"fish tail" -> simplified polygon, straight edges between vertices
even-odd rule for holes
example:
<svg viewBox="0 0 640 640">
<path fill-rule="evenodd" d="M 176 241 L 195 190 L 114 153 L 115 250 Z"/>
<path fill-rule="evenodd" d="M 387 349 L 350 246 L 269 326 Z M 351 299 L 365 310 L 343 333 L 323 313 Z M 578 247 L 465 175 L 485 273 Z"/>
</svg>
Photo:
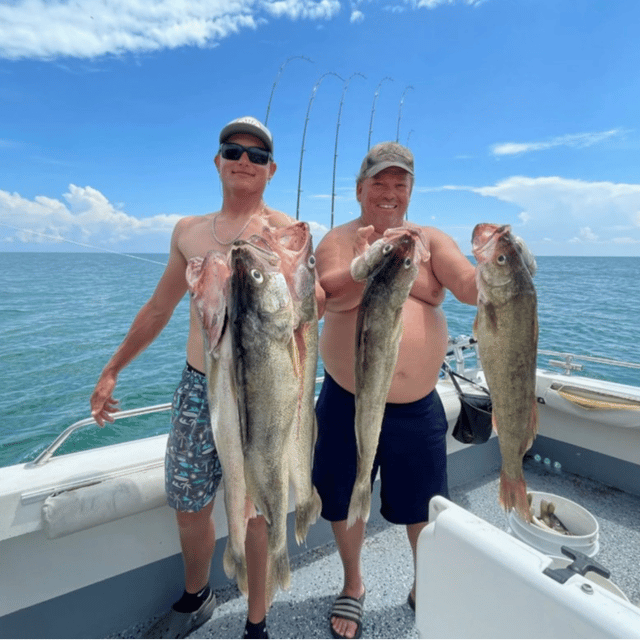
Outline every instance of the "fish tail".
<svg viewBox="0 0 640 640">
<path fill-rule="evenodd" d="M 283 589 L 288 589 L 291 581 L 290 566 L 287 548 L 285 547 L 281 552 L 274 557 L 274 577 L 278 585 Z"/>
<path fill-rule="evenodd" d="M 295 532 L 296 540 L 299 545 L 303 543 L 306 538 L 310 526 L 315 523 L 321 510 L 321 500 L 314 486 L 311 498 L 296 505 L 296 521 Z"/>
<path fill-rule="evenodd" d="M 347 521 L 347 528 L 350 528 L 359 518 L 366 522 L 368 521 L 371 503 L 371 489 L 368 481 L 361 483 L 356 482 L 353 489 L 350 502 Z"/>
<path fill-rule="evenodd" d="M 268 608 L 271 604 L 278 588 L 289 589 L 291 579 L 289 559 L 286 545 L 282 550 L 276 553 L 269 553 L 267 559 L 266 584 L 266 600 Z"/>
<path fill-rule="evenodd" d="M 248 596 L 248 579 L 247 572 L 246 557 L 243 553 L 239 555 L 234 553 L 231 545 L 228 540 L 223 557 L 223 567 L 226 574 L 229 578 L 235 577 L 240 591 L 246 596 Z"/>
<path fill-rule="evenodd" d="M 507 513 L 512 509 L 515 509 L 522 519 L 527 522 L 531 522 L 531 515 L 529 505 L 527 499 L 527 490 L 526 483 L 523 476 L 516 478 L 509 477 L 503 469 L 500 478 L 500 503 Z"/>
</svg>

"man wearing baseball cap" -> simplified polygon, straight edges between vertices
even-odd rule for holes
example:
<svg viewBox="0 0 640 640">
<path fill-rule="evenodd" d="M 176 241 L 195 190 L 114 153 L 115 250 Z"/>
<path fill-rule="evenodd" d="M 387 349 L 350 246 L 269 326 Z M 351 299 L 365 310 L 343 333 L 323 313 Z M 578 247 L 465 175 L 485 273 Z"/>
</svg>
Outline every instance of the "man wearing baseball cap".
<svg viewBox="0 0 640 640">
<path fill-rule="evenodd" d="M 237 134 L 245 134 L 252 135 L 260 140 L 272 156 L 274 151 L 272 133 L 260 121 L 253 117 L 249 116 L 245 116 L 232 121 L 225 126 L 220 132 L 219 141 L 220 144 L 227 142 L 230 137 Z"/>
<path fill-rule="evenodd" d="M 360 557 L 365 534 L 365 524 L 361 518 L 347 528 L 347 515 L 357 467 L 357 450 L 354 426 L 355 392 L 356 325 L 365 283 L 353 280 L 350 271 L 351 261 L 388 230 L 404 227 L 418 229 L 425 239 L 430 258 L 420 264 L 418 275 L 402 311 L 403 328 L 398 357 L 389 392 L 373 471 L 381 470 L 381 513 L 389 522 L 405 525 L 414 557 L 419 533 L 427 523 L 429 499 L 435 494 L 448 496 L 445 439 L 447 423 L 443 407 L 435 388 L 449 339 L 446 320 L 441 306 L 447 288 L 463 303 L 475 305 L 477 296 L 474 267 L 462 253 L 453 239 L 438 229 L 411 224 L 405 219 L 414 183 L 414 157 L 409 149 L 395 142 L 384 142 L 373 147 L 366 155 L 356 180 L 356 195 L 361 211 L 359 218 L 329 231 L 316 249 L 316 268 L 326 299 L 324 323 L 319 346 L 325 369 L 325 379 L 317 402 L 318 438 L 315 453 L 313 480 L 322 499 L 322 516 L 331 522 L 344 567 L 344 585 L 330 612 L 330 631 L 335 638 L 359 638 L 362 632 L 365 591 L 360 564 Z M 409 605 L 415 607 L 415 582 L 408 595 Z"/>
<path fill-rule="evenodd" d="M 232 121 L 223 128 L 219 137 L 220 146 L 214 160 L 222 185 L 222 204 L 219 211 L 180 219 L 173 230 L 168 263 L 150 299 L 138 312 L 126 337 L 102 371 L 91 398 L 92 415 L 101 428 L 105 422 L 113 422 L 118 401 L 113 398 L 119 372 L 158 337 L 187 291 L 186 270 L 190 258 L 206 256 L 211 249 L 228 255 L 234 241 L 262 233 L 264 226 L 283 227 L 295 222 L 289 216 L 266 205 L 263 196 L 267 184 L 276 171 L 273 155 L 273 138 L 268 129 L 255 118 L 247 116 Z M 167 638 L 183 638 L 211 618 L 215 605 L 215 596 L 209 585 L 210 566 L 216 539 L 212 514 L 215 495 L 222 476 L 222 472 L 211 429 L 206 389 L 203 333 L 195 306 L 192 300 L 186 351 L 186 364 L 173 400 L 171 427 L 168 440 L 165 467 L 165 486 L 169 506 L 175 508 L 185 571 L 185 590 L 181 598 L 146 633 L 144 637 Z M 266 524 L 263 516 L 249 519 L 246 544 L 249 579 L 248 613 L 244 638 L 267 638 L 265 586 L 266 560 Z"/>
</svg>

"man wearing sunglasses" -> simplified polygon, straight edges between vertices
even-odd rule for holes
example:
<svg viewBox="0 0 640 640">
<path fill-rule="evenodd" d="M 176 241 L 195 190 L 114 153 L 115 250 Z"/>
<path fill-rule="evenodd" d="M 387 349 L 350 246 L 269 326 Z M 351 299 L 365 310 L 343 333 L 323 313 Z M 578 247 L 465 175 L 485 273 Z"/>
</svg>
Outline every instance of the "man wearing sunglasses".
<svg viewBox="0 0 640 640">
<path fill-rule="evenodd" d="M 119 372 L 146 348 L 160 333 L 187 291 L 185 272 L 189 259 L 216 250 L 227 254 L 235 240 L 261 233 L 263 226 L 282 227 L 296 222 L 285 214 L 267 207 L 263 199 L 265 188 L 277 169 L 273 154 L 273 138 L 268 129 L 254 117 L 244 117 L 232 121 L 222 129 L 219 138 L 220 146 L 214 160 L 221 182 L 223 199 L 220 212 L 182 218 L 173 230 L 168 264 L 152 296 L 137 314 L 127 335 L 103 370 L 91 398 L 92 416 L 101 427 L 114 420 L 111 414 L 118 410 L 113 394 Z M 165 467 L 168 504 L 175 508 L 185 570 L 185 591 L 169 612 L 147 631 L 146 637 L 180 638 L 186 636 L 209 619 L 215 606 L 215 596 L 209 586 L 210 566 L 215 544 L 215 532 L 212 514 L 215 495 L 222 473 L 210 427 L 206 391 L 203 335 L 197 315 L 191 308 L 185 370 L 174 397 L 171 429 L 168 441 Z M 266 563 L 266 522 L 262 516 L 249 520 L 246 546 L 249 581 L 248 614 L 244 638 L 267 638 L 265 585 Z"/>
</svg>

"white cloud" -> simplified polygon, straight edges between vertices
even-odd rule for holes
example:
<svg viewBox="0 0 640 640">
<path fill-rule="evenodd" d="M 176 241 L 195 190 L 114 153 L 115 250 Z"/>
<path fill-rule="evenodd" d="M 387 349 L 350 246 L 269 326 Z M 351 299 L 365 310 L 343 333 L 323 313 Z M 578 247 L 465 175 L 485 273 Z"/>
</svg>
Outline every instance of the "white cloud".
<svg viewBox="0 0 640 640">
<path fill-rule="evenodd" d="M 465 4 L 471 6 L 478 6 L 487 0 L 419 0 L 416 4 L 417 7 L 422 7 L 430 9 L 436 8 L 442 5 L 452 5 L 458 3 Z"/>
<path fill-rule="evenodd" d="M 266 0 L 259 5 L 268 13 L 276 17 L 285 17 L 293 19 L 305 18 L 308 19 L 329 19 L 335 16 L 340 10 L 340 0 L 280 0 L 272 1 Z"/>
<path fill-rule="evenodd" d="M 0 58 L 15 59 L 29 58 L 46 59 L 65 57 L 88 59 L 106 55 L 119 55 L 132 52 L 146 52 L 185 46 L 210 47 L 227 37 L 244 29 L 255 29 L 269 19 L 289 19 L 328 20 L 334 18 L 341 10 L 341 0 L 73 0 L 11 0 L 0 4 Z M 489 0 L 396 0 L 394 5 L 385 6 L 386 11 L 401 12 L 411 9 L 434 9 L 442 5 L 463 4 L 470 6 L 478 6 Z M 362 22 L 365 14 L 353 7 L 349 18 L 352 23 Z"/>
<path fill-rule="evenodd" d="M 533 178 L 515 175 L 492 186 L 468 189 L 481 195 L 493 197 L 503 201 L 515 204 L 527 212 L 529 220 L 537 222 L 550 221 L 558 223 L 568 218 L 584 222 L 592 220 L 610 227 L 616 224 L 636 224 L 638 207 L 640 206 L 640 184 L 630 184 L 606 182 L 595 182 L 557 177 L 545 177 Z"/>
<path fill-rule="evenodd" d="M 560 243 L 566 242 L 605 245 L 635 245 L 640 243 L 640 184 L 613 183 L 604 181 L 595 182 L 557 177 L 537 177 L 513 176 L 494 185 L 481 187 L 448 186 L 443 189 L 468 191 L 515 206 L 517 210 L 513 215 L 518 216 L 522 224 L 518 231 L 529 242 L 547 242 L 552 239 Z M 619 237 L 622 230 L 624 237 Z"/>
<path fill-rule="evenodd" d="M 523 143 L 513 142 L 499 143 L 492 146 L 491 151 L 493 155 L 501 156 L 506 155 L 516 155 L 536 151 L 540 151 L 562 146 L 582 148 L 590 146 L 624 133 L 622 129 L 613 129 L 605 132 L 597 132 L 574 134 L 559 136 L 547 141 L 539 142 L 529 142 Z"/>
<path fill-rule="evenodd" d="M 579 232 L 579 239 L 588 242 L 593 242 L 599 239 L 597 235 L 588 227 L 582 227 Z"/>
<path fill-rule="evenodd" d="M 49 59 L 66 56 L 84 58 L 129 52 L 150 51 L 189 45 L 203 47 L 212 46 L 222 39 L 243 29 L 254 29 L 267 17 L 297 19 L 330 19 L 340 11 L 340 0 L 154 0 L 78 0 L 71 2 L 60 0 L 17 0 L 0 5 L 0 57 L 11 59 L 30 58 Z"/>
<path fill-rule="evenodd" d="M 5 242 L 39 243 L 44 244 L 65 241 L 103 246 L 111 246 L 119 242 L 154 233 L 165 234 L 168 238 L 174 226 L 181 216 L 160 214 L 147 218 L 139 219 L 129 215 L 113 204 L 99 191 L 91 187 L 81 187 L 71 184 L 61 200 L 43 196 L 36 196 L 32 201 L 17 194 L 0 190 L 0 226 L 11 231 Z"/>
<path fill-rule="evenodd" d="M 640 239 L 627 237 L 617 237 L 612 239 L 613 243 L 621 245 L 640 245 Z"/>
</svg>

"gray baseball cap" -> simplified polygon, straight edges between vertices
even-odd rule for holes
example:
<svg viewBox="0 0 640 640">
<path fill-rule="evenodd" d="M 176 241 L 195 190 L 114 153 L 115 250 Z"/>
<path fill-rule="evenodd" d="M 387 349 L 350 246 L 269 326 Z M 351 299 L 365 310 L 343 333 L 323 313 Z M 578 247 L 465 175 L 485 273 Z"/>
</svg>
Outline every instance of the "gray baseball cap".
<svg viewBox="0 0 640 640">
<path fill-rule="evenodd" d="M 272 133 L 258 120 L 251 116 L 246 116 L 234 120 L 227 124 L 220 132 L 219 143 L 221 144 L 234 134 L 250 134 L 260 139 L 265 145 L 268 150 L 273 154 L 274 147 Z"/>
<path fill-rule="evenodd" d="M 406 171 L 413 176 L 414 174 L 414 160 L 412 152 L 407 148 L 395 142 L 382 142 L 371 148 L 364 159 L 359 173 L 357 177 L 357 182 L 376 175 L 381 171 L 389 167 L 398 167 Z"/>
</svg>

